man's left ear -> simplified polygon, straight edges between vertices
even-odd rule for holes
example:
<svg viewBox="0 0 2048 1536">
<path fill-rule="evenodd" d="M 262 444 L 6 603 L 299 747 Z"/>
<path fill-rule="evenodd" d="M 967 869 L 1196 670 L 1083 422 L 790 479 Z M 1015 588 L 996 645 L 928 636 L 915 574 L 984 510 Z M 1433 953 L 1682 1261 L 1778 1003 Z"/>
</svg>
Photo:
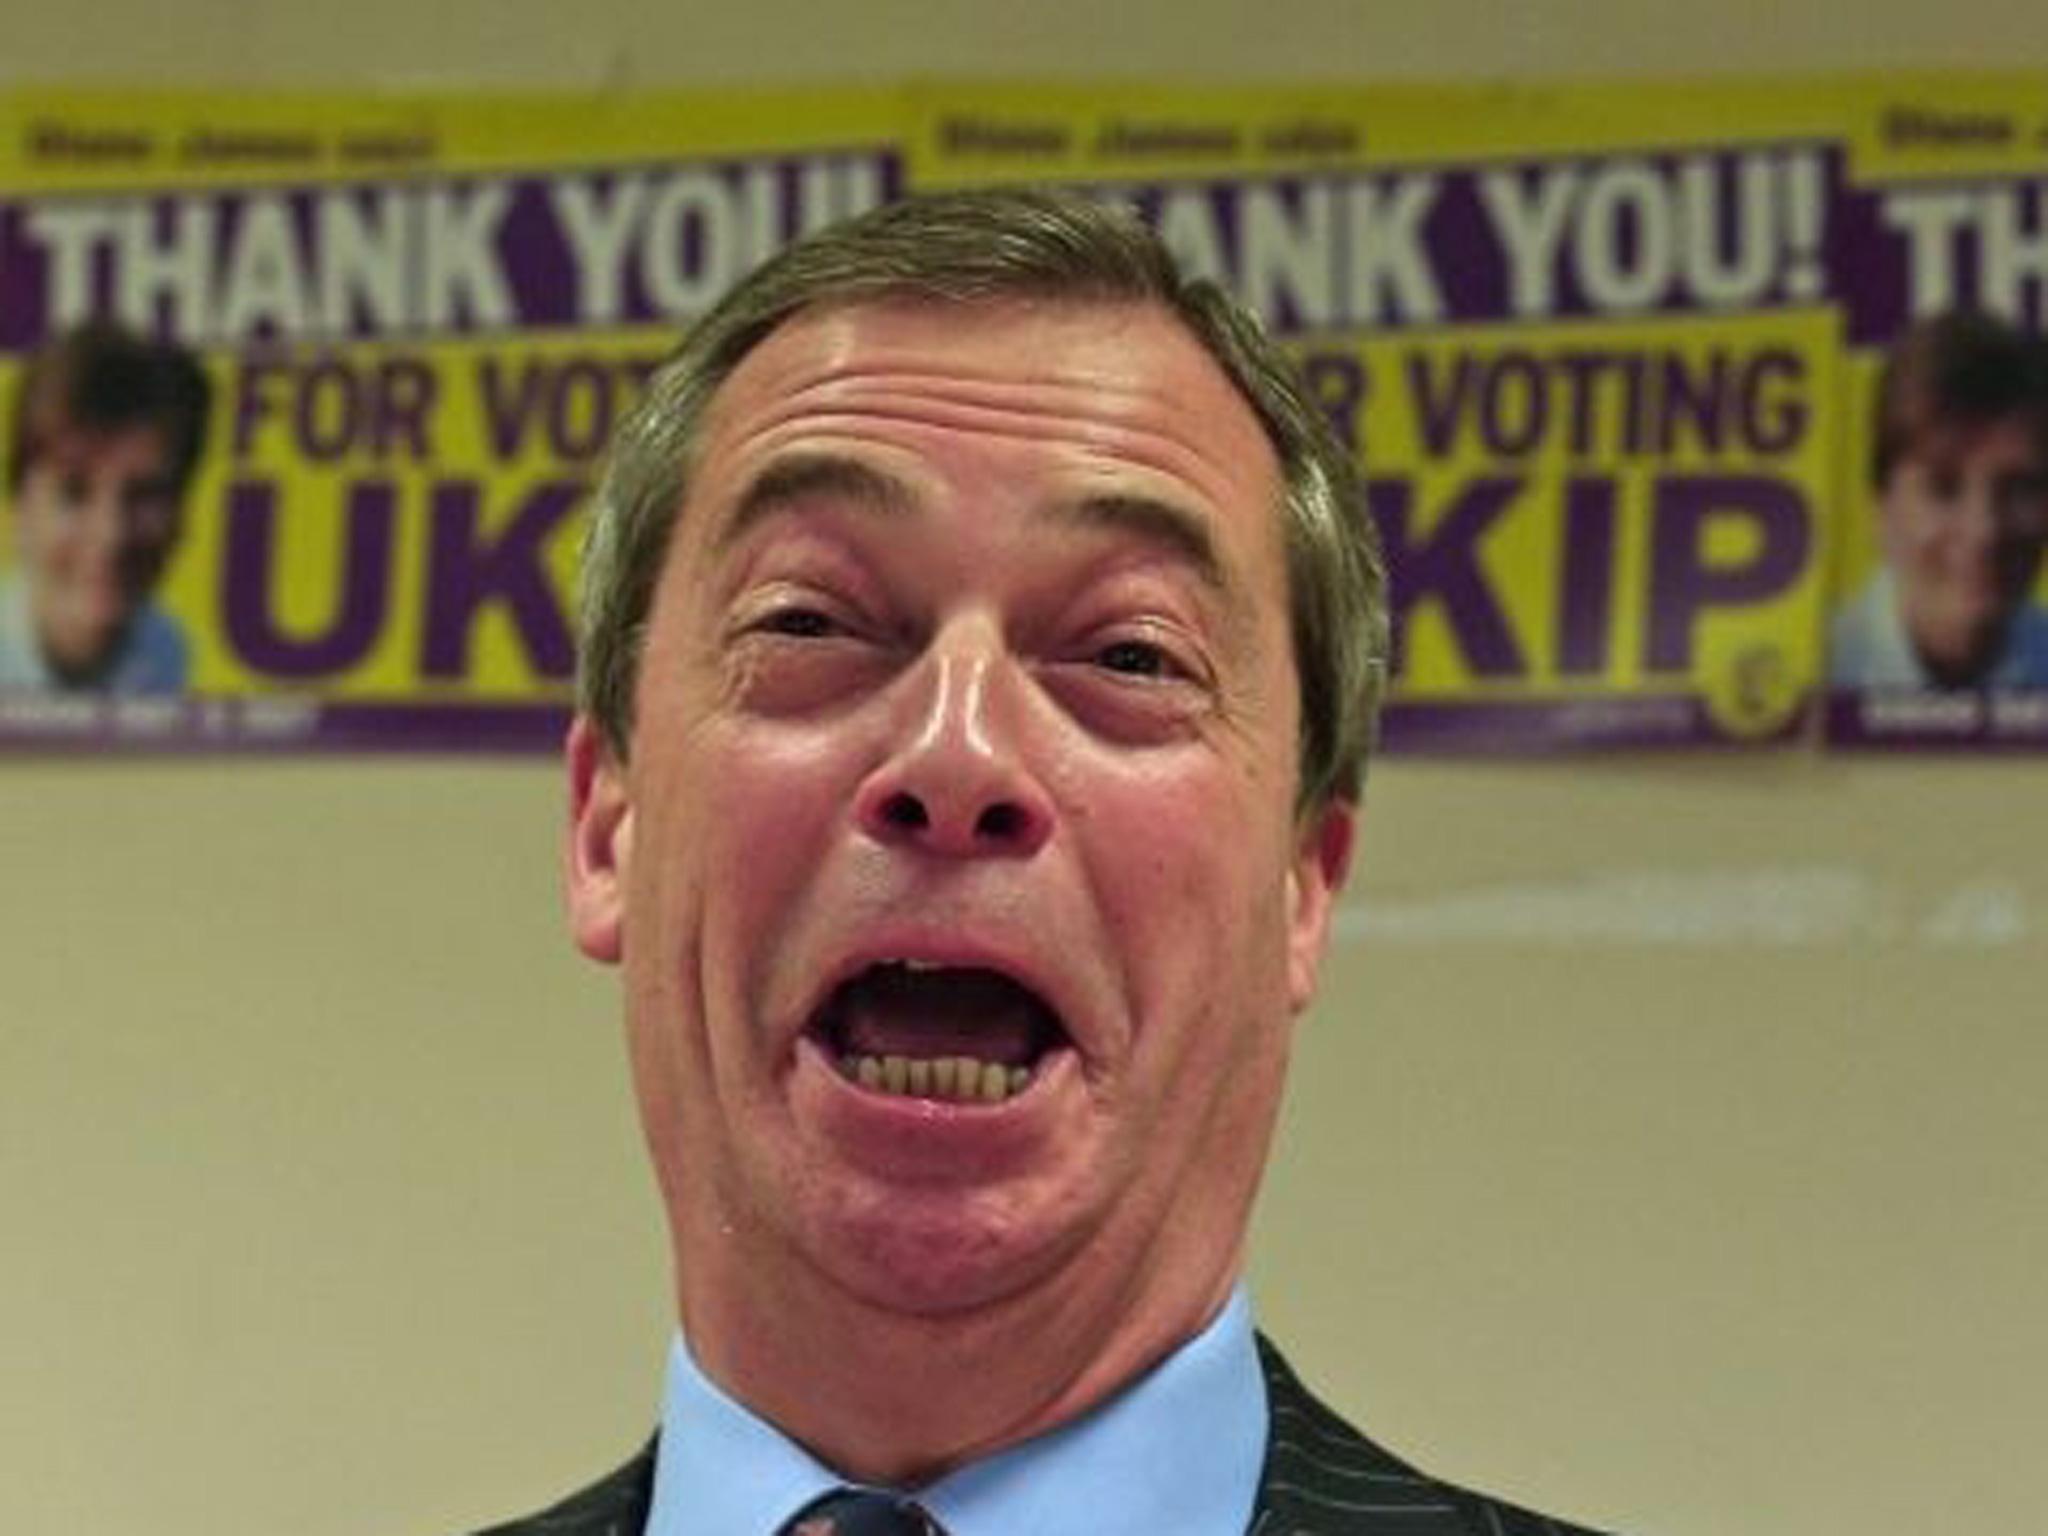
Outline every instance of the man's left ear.
<svg viewBox="0 0 2048 1536">
<path fill-rule="evenodd" d="M 1297 830 L 1297 842 L 1288 877 L 1289 919 L 1288 979 L 1290 1003 L 1297 1012 L 1306 1007 L 1315 993 L 1334 906 L 1350 870 L 1358 811 L 1356 804 L 1346 801 L 1333 801 L 1304 815 Z"/>
</svg>

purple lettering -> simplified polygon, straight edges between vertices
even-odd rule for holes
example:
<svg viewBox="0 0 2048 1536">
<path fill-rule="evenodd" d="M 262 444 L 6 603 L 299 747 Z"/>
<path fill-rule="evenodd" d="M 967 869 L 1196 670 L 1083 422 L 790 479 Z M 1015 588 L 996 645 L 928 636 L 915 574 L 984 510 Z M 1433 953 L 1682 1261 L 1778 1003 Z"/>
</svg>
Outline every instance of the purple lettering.
<svg viewBox="0 0 2048 1536">
<path fill-rule="evenodd" d="M 349 451 L 363 430 L 364 400 L 356 385 L 356 375 L 345 363 L 333 358 L 320 358 L 307 367 L 300 376 L 294 424 L 300 452 L 313 462 L 331 462 Z"/>
<path fill-rule="evenodd" d="M 477 373 L 489 446 L 499 459 L 514 457 L 535 435 L 544 435 L 554 459 L 580 462 L 594 459 L 606 449 L 616 420 L 642 388 L 649 368 L 643 359 L 608 360 L 577 356 L 562 361 L 524 360 L 510 368 L 494 357 L 482 360 Z"/>
<path fill-rule="evenodd" d="M 1691 665 L 1696 624 L 1701 614 L 1714 607 L 1753 604 L 1777 596 L 1798 579 L 1806 566 L 1812 540 L 1811 517 L 1798 489 L 1780 480 L 1757 476 L 1661 476 L 1655 484 L 1652 515 L 1651 587 L 1645 648 L 1645 666 L 1654 671 L 1684 671 Z M 1756 554 L 1739 564 L 1711 565 L 1705 553 L 1711 524 L 1724 519 L 1746 521 L 1754 531 Z"/>
<path fill-rule="evenodd" d="M 531 491 L 495 538 L 481 534 L 480 488 L 472 482 L 449 481 L 436 486 L 432 495 L 426 619 L 422 643 L 421 670 L 431 678 L 462 677 L 468 669 L 471 637 L 478 611 L 492 602 L 503 604 L 537 673 L 550 678 L 566 678 L 573 669 L 573 646 L 563 607 L 548 577 L 543 558 L 549 543 L 588 488 L 582 481 L 560 480 L 544 483 Z"/>
<path fill-rule="evenodd" d="M 1776 455 L 1790 452 L 1805 438 L 1811 419 L 1810 405 L 1804 395 L 1806 372 L 1805 359 L 1786 349 L 1771 349 L 1759 353 L 1744 372 L 1741 391 L 1741 409 L 1748 446 L 1757 454 Z"/>
<path fill-rule="evenodd" d="M 427 423 L 438 401 L 438 378 L 422 359 L 393 356 L 379 361 L 376 400 L 371 428 L 374 447 L 380 455 L 391 452 L 400 441 L 414 460 L 424 461 L 433 454 Z"/>
<path fill-rule="evenodd" d="M 1703 370 L 1679 354 L 1666 354 L 1661 357 L 1662 443 L 1677 442 L 1682 429 L 1708 453 L 1718 455 L 1726 448 L 1730 392 L 1728 378 L 1729 355 L 1717 348 L 1706 360 Z"/>
<path fill-rule="evenodd" d="M 431 418 L 438 401 L 438 382 L 431 368 L 420 358 L 397 356 L 358 365 L 336 356 L 322 356 L 300 367 L 282 359 L 249 359 L 237 375 L 233 452 L 242 460 L 252 455 L 261 426 L 273 418 L 289 415 L 294 456 L 315 463 L 330 463 L 347 455 L 367 452 L 381 458 L 401 452 L 420 462 L 432 457 Z M 271 387 L 281 379 L 290 391 L 289 411 L 282 409 Z"/>
<path fill-rule="evenodd" d="M 1474 374 L 1477 364 L 1471 356 L 1462 353 L 1450 362 L 1447 381 L 1439 382 L 1426 352 L 1411 352 L 1403 359 L 1410 395 L 1416 406 L 1416 417 L 1426 453 L 1431 457 L 1444 457 L 1451 451 L 1459 421 L 1470 410 L 1469 401 L 1475 386 Z"/>
<path fill-rule="evenodd" d="M 493 455 L 503 460 L 512 457 L 533 431 L 533 424 L 541 412 L 546 383 L 545 364 L 532 360 L 522 360 L 512 371 L 508 382 L 499 357 L 487 356 L 479 363 L 478 382 L 487 437 Z"/>
<path fill-rule="evenodd" d="M 268 388 L 269 381 L 285 369 L 281 363 L 265 359 L 252 358 L 245 361 L 237 374 L 232 450 L 236 459 L 245 459 L 250 455 L 259 422 L 274 414 L 274 403 Z"/>
<path fill-rule="evenodd" d="M 1557 634 L 1558 669 L 1569 676 L 1598 675 L 1607 668 L 1613 615 L 1616 512 L 1616 486 L 1613 479 L 1587 476 L 1571 478 L 1565 486 L 1563 564 Z"/>
<path fill-rule="evenodd" d="M 618 381 L 614 370 L 587 358 L 574 358 L 562 364 L 554 376 L 548 420 L 550 445 L 557 458 L 573 461 L 589 460 L 602 452 L 611 435 Z"/>
<path fill-rule="evenodd" d="M 1437 599 L 1472 672 L 1483 677 L 1519 675 L 1527 669 L 1506 617 L 1477 562 L 1479 541 L 1507 510 L 1525 485 L 1520 476 L 1481 477 L 1468 483 L 1426 536 L 1412 537 L 1413 484 L 1405 479 L 1374 480 L 1368 484 L 1369 505 L 1386 541 L 1394 625 L 1394 669 L 1400 672 L 1404 659 L 1402 640 L 1410 613 L 1423 600 Z"/>
<path fill-rule="evenodd" d="M 349 486 L 342 527 L 341 583 L 332 618 L 320 631 L 292 636 L 279 624 L 272 605 L 276 542 L 276 485 L 267 481 L 243 480 L 230 487 L 222 593 L 224 629 L 231 649 L 253 670 L 276 678 L 309 679 L 336 674 L 363 660 L 377 639 L 387 613 L 395 512 L 395 487 L 387 480 L 359 481 Z"/>
<path fill-rule="evenodd" d="M 1549 423 L 1548 394 L 1544 364 L 1526 351 L 1512 350 L 1502 353 L 1488 370 L 1482 398 L 1483 441 L 1491 454 L 1517 456 L 1531 452 L 1542 443 Z"/>
</svg>

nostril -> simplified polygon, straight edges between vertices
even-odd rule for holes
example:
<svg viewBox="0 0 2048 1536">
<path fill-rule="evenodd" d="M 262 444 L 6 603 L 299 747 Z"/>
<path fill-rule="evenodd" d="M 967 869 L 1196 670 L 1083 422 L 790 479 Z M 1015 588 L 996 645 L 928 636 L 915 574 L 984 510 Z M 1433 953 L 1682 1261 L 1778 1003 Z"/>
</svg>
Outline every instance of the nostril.
<svg viewBox="0 0 2048 1536">
<path fill-rule="evenodd" d="M 1022 832 L 1024 822 L 1023 813 L 1017 805 L 1009 802 L 1001 802 L 985 807 L 975 822 L 977 836 L 1000 841 L 1014 840 Z"/>
<path fill-rule="evenodd" d="M 882 808 L 882 819 L 888 825 L 902 830 L 917 831 L 925 829 L 929 824 L 929 817 L 922 803 L 914 796 L 905 792 L 899 792 L 888 797 Z"/>
<path fill-rule="evenodd" d="M 862 835 L 882 845 L 943 857 L 984 858 L 1021 857 L 1034 853 L 1048 834 L 1051 819 L 1029 794 L 971 794 L 968 787 L 938 782 L 928 794 L 918 792 L 927 786 L 905 787 L 900 780 L 895 784 L 870 782 L 862 787 L 855 816 Z"/>
</svg>

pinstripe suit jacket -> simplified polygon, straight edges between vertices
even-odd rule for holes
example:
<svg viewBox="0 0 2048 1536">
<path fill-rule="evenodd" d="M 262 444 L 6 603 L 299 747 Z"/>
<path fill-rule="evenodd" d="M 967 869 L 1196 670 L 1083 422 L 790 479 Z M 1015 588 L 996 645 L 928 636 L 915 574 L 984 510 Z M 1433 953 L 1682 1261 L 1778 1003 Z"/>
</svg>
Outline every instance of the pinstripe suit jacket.
<svg viewBox="0 0 2048 1536">
<path fill-rule="evenodd" d="M 1271 1415 L 1268 1445 L 1249 1536 L 1598 1536 L 1591 1532 L 1444 1483 L 1419 1472 L 1369 1441 L 1307 1391 L 1275 1348 L 1261 1336 L 1259 1344 Z M 476 1536 L 642 1536 L 651 1500 L 655 1447 L 652 1441 L 637 1457 L 601 1482 L 540 1514 L 481 1532 Z M 1051 1536 L 1088 1536 L 1084 1533 L 1047 1533 Z"/>
</svg>

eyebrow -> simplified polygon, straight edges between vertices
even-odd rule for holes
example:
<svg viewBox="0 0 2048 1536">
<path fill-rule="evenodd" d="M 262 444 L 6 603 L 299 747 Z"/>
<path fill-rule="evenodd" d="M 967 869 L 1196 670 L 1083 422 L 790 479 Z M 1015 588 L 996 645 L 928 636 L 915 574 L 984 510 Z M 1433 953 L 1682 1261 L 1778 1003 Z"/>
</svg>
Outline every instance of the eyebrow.
<svg viewBox="0 0 2048 1536">
<path fill-rule="evenodd" d="M 1054 505 L 1047 514 L 1052 520 L 1071 526 L 1122 533 L 1170 551 L 1191 567 L 1204 584 L 1222 594 L 1228 587 L 1222 562 L 1207 521 L 1190 509 L 1172 501 L 1130 493 L 1088 495 Z"/>
<path fill-rule="evenodd" d="M 890 518 L 912 515 L 922 498 L 908 482 L 859 459 L 835 453 L 806 452 L 788 455 L 765 466 L 744 488 L 714 539 L 714 552 L 727 550 L 758 524 L 810 497 L 833 498 Z M 1191 568 L 1204 585 L 1223 595 L 1231 588 L 1209 522 L 1195 510 L 1173 501 L 1136 492 L 1086 494 L 1053 502 L 1040 512 L 1040 519 L 1072 528 L 1123 534 L 1171 553 Z"/>
<path fill-rule="evenodd" d="M 919 498 L 907 483 L 862 461 L 838 454 L 800 453 L 778 459 L 763 468 L 746 486 L 715 536 L 713 552 L 724 553 L 762 521 L 810 497 L 829 497 L 854 503 L 863 509 L 892 516 L 905 516 L 915 508 Z"/>
</svg>

